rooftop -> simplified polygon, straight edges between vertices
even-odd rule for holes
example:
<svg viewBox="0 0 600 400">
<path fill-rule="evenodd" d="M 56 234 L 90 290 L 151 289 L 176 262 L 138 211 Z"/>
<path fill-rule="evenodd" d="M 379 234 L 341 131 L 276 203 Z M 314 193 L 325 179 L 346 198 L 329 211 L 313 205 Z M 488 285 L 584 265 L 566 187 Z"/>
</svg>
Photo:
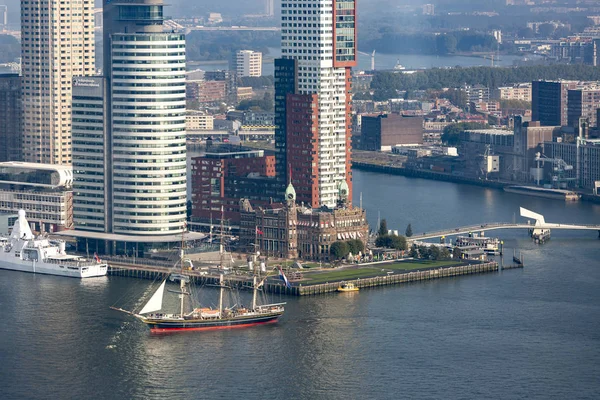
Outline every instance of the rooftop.
<svg viewBox="0 0 600 400">
<path fill-rule="evenodd" d="M 66 231 L 54 232 L 53 235 L 76 238 L 105 240 L 125 242 L 152 243 L 166 243 L 181 242 L 182 238 L 182 234 L 161 235 L 155 236 L 133 235 L 128 235 L 78 230 L 64 230 Z M 197 232 L 186 232 L 183 236 L 184 241 L 200 240 L 206 237 L 205 234 Z"/>
<path fill-rule="evenodd" d="M 478 134 L 502 135 L 514 135 L 514 132 L 509 130 L 497 129 L 476 129 L 472 130 L 466 130 L 465 132 L 473 133 Z"/>
<path fill-rule="evenodd" d="M 48 171 L 58 171 L 56 172 L 65 171 L 72 171 L 72 166 L 56 164 L 49 164 L 35 163 L 25 162 L 9 161 L 7 162 L 0 162 L 0 167 L 26 168 L 30 169 Z"/>
</svg>

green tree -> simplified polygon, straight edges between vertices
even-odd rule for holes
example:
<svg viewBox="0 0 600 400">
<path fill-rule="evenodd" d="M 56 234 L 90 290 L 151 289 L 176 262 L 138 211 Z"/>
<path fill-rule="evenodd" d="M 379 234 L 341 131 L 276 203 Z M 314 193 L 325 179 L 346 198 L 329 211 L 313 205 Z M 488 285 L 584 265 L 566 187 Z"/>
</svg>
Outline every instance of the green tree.
<svg viewBox="0 0 600 400">
<path fill-rule="evenodd" d="M 350 251 L 347 243 L 346 242 L 336 241 L 331 245 L 330 249 L 330 253 L 333 255 L 335 259 L 339 260 L 346 257 L 348 255 Z"/>
<path fill-rule="evenodd" d="M 441 257 L 441 251 L 438 246 L 432 245 L 429 248 L 429 259 L 435 260 L 439 260 Z"/>
<path fill-rule="evenodd" d="M 406 237 L 412 237 L 413 235 L 413 233 L 411 223 L 409 223 L 406 229 L 405 234 Z"/>
<path fill-rule="evenodd" d="M 410 250 L 409 255 L 410 257 L 414 258 L 418 258 L 419 256 L 418 250 L 416 246 L 413 245 Z"/>
<path fill-rule="evenodd" d="M 382 235 L 378 236 L 375 243 L 377 247 L 389 248 L 397 250 L 407 250 L 407 242 L 405 236 L 391 235 L 385 234 L 387 235 Z"/>
<path fill-rule="evenodd" d="M 389 235 L 391 243 L 390 247 L 397 250 L 406 250 L 407 248 L 407 242 L 405 237 L 404 236 L 394 235 Z"/>
<path fill-rule="evenodd" d="M 382 219 L 380 223 L 380 224 L 378 232 L 378 236 L 384 236 L 388 234 L 388 231 L 386 219 Z"/>
<path fill-rule="evenodd" d="M 459 142 L 459 136 L 463 131 L 473 129 L 480 129 L 488 127 L 486 124 L 467 122 L 469 123 L 462 123 L 452 124 L 445 127 L 442 135 L 441 139 L 443 143 L 452 146 L 456 146 Z"/>
<path fill-rule="evenodd" d="M 527 27 L 523 28 L 522 28 L 517 31 L 517 36 L 521 38 L 530 39 L 534 37 L 536 35 L 535 34 L 531 28 Z"/>
<path fill-rule="evenodd" d="M 425 259 L 429 259 L 430 257 L 430 248 L 424 245 L 419 245 L 418 248 L 419 257 Z"/>
<path fill-rule="evenodd" d="M 457 40 L 455 36 L 450 34 L 444 34 L 436 36 L 436 50 L 437 54 L 444 55 L 455 53 L 457 49 L 457 44 L 458 44 Z"/>
<path fill-rule="evenodd" d="M 459 247 L 454 247 L 452 253 L 452 258 L 457 260 L 461 259 L 461 249 L 460 251 Z"/>
<path fill-rule="evenodd" d="M 468 98 L 466 92 L 460 89 L 450 89 L 440 94 L 440 97 L 448 99 L 454 105 L 461 108 L 465 108 L 467 104 Z"/>
<path fill-rule="evenodd" d="M 352 98 L 354 100 L 372 100 L 373 98 L 373 96 L 368 92 L 355 92 L 357 93 L 353 93 Z"/>
<path fill-rule="evenodd" d="M 442 249 L 441 247 L 440 259 L 442 259 L 446 260 L 451 258 L 451 254 L 448 248 L 444 247 Z"/>
<path fill-rule="evenodd" d="M 378 235 L 375 241 L 375 245 L 378 247 L 389 248 L 391 243 L 389 236 L 389 235 L 385 234 L 387 235 Z"/>
<path fill-rule="evenodd" d="M 548 39 L 553 35 L 555 31 L 555 27 L 553 24 L 549 23 L 545 23 L 538 26 L 538 34 L 541 38 Z"/>
<path fill-rule="evenodd" d="M 364 244 L 361 240 L 357 239 L 353 239 L 346 242 L 348 246 L 350 254 L 351 253 L 354 255 L 364 251 Z"/>
</svg>

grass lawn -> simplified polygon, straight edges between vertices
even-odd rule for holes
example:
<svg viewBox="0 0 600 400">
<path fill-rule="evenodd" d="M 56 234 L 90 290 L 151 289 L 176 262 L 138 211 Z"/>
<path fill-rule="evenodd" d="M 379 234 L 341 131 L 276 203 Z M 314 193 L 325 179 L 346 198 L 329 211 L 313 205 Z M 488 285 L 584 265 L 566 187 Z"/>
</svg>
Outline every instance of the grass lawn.
<svg viewBox="0 0 600 400">
<path fill-rule="evenodd" d="M 300 283 L 304 285 L 319 284 L 329 282 L 337 282 L 347 280 L 354 280 L 358 278 L 367 278 L 379 276 L 388 276 L 387 271 L 400 271 L 421 270 L 429 268 L 448 267 L 462 264 L 461 262 L 444 260 L 445 261 L 412 261 L 388 263 L 384 264 L 369 265 L 359 268 L 346 268 L 322 272 L 303 272 L 304 278 Z"/>
<path fill-rule="evenodd" d="M 343 269 L 320 273 L 308 273 L 304 274 L 304 278 L 300 283 L 304 285 L 309 284 L 314 284 L 330 282 L 335 282 L 347 280 L 353 280 L 359 278 L 365 278 L 377 276 L 382 274 L 381 268 L 362 268 L 360 269 Z"/>
<path fill-rule="evenodd" d="M 445 260 L 440 261 L 415 261 L 397 262 L 389 264 L 379 264 L 383 269 L 394 270 L 394 271 L 411 270 L 430 268 L 448 267 L 457 265 L 464 264 L 464 262 Z"/>
</svg>

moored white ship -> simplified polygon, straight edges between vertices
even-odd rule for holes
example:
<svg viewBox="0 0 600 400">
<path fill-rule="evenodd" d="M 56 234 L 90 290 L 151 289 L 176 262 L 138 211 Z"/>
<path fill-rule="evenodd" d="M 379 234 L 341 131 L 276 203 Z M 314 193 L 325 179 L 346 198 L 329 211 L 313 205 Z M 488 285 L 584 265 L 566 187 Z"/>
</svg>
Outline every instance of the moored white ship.
<svg viewBox="0 0 600 400">
<path fill-rule="evenodd" d="M 4 269 L 35 273 L 82 278 L 103 276 L 107 274 L 108 265 L 98 259 L 91 261 L 75 255 L 70 255 L 65 252 L 65 242 L 58 240 L 51 240 L 34 236 L 25 217 L 25 210 L 20 210 L 12 231 L 9 237 L 0 237 L 0 269 Z"/>
</svg>

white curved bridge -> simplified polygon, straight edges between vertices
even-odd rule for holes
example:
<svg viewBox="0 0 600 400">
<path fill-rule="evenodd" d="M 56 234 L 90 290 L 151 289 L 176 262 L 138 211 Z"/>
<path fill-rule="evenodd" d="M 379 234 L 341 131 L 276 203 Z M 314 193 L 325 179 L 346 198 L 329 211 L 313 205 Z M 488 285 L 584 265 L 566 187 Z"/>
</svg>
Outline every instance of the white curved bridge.
<svg viewBox="0 0 600 400">
<path fill-rule="evenodd" d="M 490 223 L 460 227 L 452 229 L 441 230 L 434 232 L 427 232 L 420 234 L 414 235 L 408 240 L 417 241 L 453 235 L 459 235 L 477 232 L 488 231 L 502 229 L 529 229 L 536 233 L 543 230 L 559 229 L 566 230 L 593 230 L 598 231 L 600 236 L 600 224 L 592 224 L 588 225 L 574 224 L 550 223 L 546 222 L 544 216 L 521 207 L 520 214 L 522 217 L 529 218 L 535 221 L 535 224 L 527 223 Z"/>
</svg>

